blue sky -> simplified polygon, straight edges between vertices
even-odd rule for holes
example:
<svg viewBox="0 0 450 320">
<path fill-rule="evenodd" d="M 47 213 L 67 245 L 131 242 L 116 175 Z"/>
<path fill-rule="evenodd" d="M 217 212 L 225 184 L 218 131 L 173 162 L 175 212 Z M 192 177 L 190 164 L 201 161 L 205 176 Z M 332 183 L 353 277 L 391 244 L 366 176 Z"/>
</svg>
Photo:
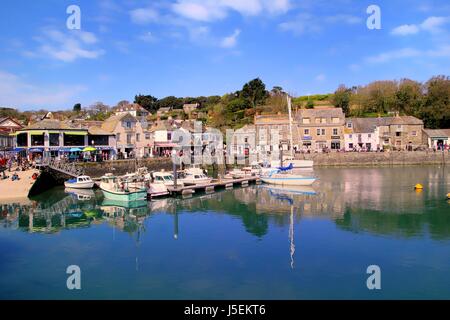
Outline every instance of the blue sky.
<svg viewBox="0 0 450 320">
<path fill-rule="evenodd" d="M 5 0 L 1 2 L 0 19 L 0 106 L 11 106 L 24 110 L 44 108 L 52 110 L 70 108 L 79 101 L 86 107 L 98 100 L 113 106 L 120 100 L 133 100 L 136 93 L 151 94 L 160 98 L 170 95 L 181 96 L 220 95 L 240 89 L 244 83 L 259 76 L 269 88 L 278 84 L 292 94 L 298 95 L 333 92 L 341 82 L 349 86 L 367 83 L 374 80 L 410 78 L 423 81 L 436 74 L 450 74 L 450 3 L 446 0 L 392 0 L 388 1 L 314 0 L 157 0 L 151 1 L 117 0 L 80 1 L 50 0 Z M 381 8 L 381 30 L 371 30 L 366 27 L 367 7 L 373 3 Z M 66 26 L 67 15 L 66 10 L 69 5 L 78 5 L 81 10 L 81 30 L 69 30 Z"/>
</svg>

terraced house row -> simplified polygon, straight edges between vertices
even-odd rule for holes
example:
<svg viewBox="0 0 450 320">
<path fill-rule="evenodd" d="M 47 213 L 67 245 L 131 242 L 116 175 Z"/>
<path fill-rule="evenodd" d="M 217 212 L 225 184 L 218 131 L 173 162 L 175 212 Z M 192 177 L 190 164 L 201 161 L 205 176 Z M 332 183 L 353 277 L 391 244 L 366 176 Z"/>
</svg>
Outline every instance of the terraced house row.
<svg viewBox="0 0 450 320">
<path fill-rule="evenodd" d="M 312 109 L 300 109 L 293 115 L 292 132 L 294 144 L 292 148 L 297 151 L 309 151 L 313 152 L 332 151 L 349 151 L 360 150 L 371 151 L 391 149 L 398 150 L 414 150 L 428 146 L 423 137 L 425 134 L 423 120 L 410 116 L 401 116 L 397 114 L 391 117 L 363 118 L 346 118 L 341 108 L 327 107 L 316 107 Z M 279 114 L 277 115 L 256 115 L 254 127 L 258 148 L 271 150 L 279 144 L 283 150 L 289 150 L 289 119 L 287 115 Z M 273 134 L 277 131 L 279 135 Z M 248 127 L 241 130 L 248 130 Z"/>
</svg>

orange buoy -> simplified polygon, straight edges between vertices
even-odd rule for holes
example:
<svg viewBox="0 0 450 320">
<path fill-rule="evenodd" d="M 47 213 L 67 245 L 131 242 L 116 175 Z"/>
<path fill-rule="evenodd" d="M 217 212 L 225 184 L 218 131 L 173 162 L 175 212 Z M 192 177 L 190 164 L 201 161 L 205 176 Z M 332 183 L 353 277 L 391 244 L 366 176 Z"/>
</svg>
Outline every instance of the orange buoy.
<svg viewBox="0 0 450 320">
<path fill-rule="evenodd" d="M 423 188 L 424 187 L 420 184 L 416 184 L 414 188 L 417 190 L 422 190 Z"/>
</svg>

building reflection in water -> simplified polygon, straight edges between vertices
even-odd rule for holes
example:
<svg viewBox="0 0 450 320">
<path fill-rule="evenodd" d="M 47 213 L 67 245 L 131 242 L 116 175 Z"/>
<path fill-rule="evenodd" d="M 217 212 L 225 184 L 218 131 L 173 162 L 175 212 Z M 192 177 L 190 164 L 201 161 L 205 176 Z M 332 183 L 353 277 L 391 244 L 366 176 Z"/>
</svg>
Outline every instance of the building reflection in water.
<svg viewBox="0 0 450 320">
<path fill-rule="evenodd" d="M 417 168 L 406 168 L 318 169 L 316 173 L 320 178 L 313 188 L 282 188 L 264 185 L 242 188 L 196 196 L 188 199 L 168 198 L 150 202 L 134 203 L 124 208 L 121 204 L 104 200 L 100 193 L 73 191 L 69 193 L 56 189 L 28 203 L 0 205 L 1 211 L 1 223 L 3 227 L 30 232 L 55 233 L 72 228 L 84 228 L 97 224 L 107 223 L 112 226 L 114 238 L 115 229 L 132 234 L 137 243 L 145 229 L 144 221 L 149 215 L 168 214 L 173 216 L 173 239 L 179 239 L 179 214 L 194 212 L 212 212 L 217 215 L 224 214 L 238 218 L 247 232 L 257 237 L 265 237 L 271 224 L 289 228 L 290 252 L 295 253 L 294 234 L 294 225 L 299 222 L 302 216 L 322 216 L 334 221 L 338 227 L 348 231 L 357 231 L 362 230 L 373 233 L 407 236 L 421 234 L 426 225 L 435 237 L 450 237 L 450 221 L 440 213 L 446 208 L 427 206 L 427 201 L 448 193 L 449 182 L 448 177 L 449 169 L 433 167 Z M 414 183 L 422 183 L 426 189 L 421 193 L 413 192 Z M 448 206 L 447 202 L 443 200 L 440 204 Z"/>
</svg>

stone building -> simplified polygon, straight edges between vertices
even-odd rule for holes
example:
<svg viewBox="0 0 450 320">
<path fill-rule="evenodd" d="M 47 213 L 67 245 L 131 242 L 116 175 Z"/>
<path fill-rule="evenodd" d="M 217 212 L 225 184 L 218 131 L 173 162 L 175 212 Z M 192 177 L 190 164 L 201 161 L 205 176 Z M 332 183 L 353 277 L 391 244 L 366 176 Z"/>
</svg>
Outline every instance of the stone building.
<svg viewBox="0 0 450 320">
<path fill-rule="evenodd" d="M 422 135 L 424 127 L 423 121 L 412 116 L 400 116 L 398 115 L 394 117 L 384 117 L 374 118 L 379 129 L 380 141 L 381 147 L 389 146 L 395 150 L 413 150 L 423 146 L 423 139 Z"/>
<path fill-rule="evenodd" d="M 308 149 L 312 151 L 320 152 L 324 150 L 325 148 L 331 150 L 341 150 L 344 146 L 344 134 L 345 116 L 341 108 L 327 107 L 318 107 L 311 109 L 300 109 L 295 117 L 298 133 L 298 145 L 303 150 Z"/>
<path fill-rule="evenodd" d="M 116 147 L 119 157 L 129 158 L 133 157 L 142 158 L 150 155 L 152 151 L 153 142 L 147 130 L 148 124 L 144 117 L 140 120 L 128 112 L 113 116 L 104 121 L 100 129 L 106 132 L 113 133 L 116 138 Z"/>
</svg>

